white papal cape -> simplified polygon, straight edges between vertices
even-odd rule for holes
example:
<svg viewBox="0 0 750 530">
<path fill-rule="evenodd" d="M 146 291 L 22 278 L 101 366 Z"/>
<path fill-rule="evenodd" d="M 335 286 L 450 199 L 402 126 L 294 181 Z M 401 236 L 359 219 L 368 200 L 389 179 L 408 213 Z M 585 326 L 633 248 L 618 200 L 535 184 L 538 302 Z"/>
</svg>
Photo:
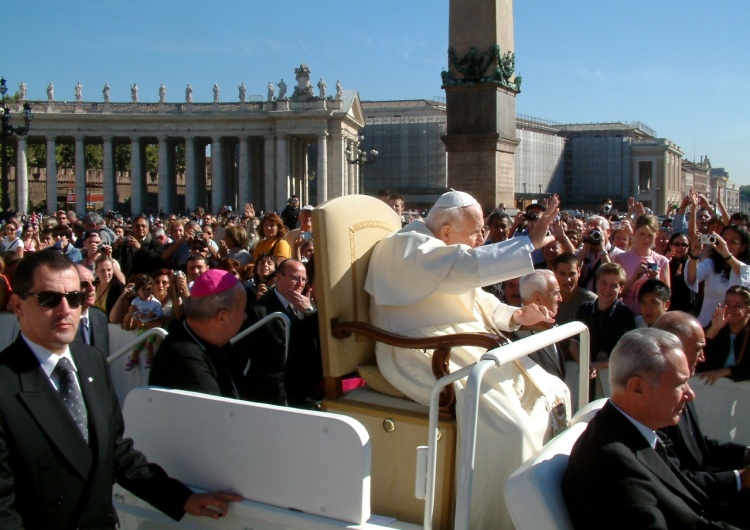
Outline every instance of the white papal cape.
<svg viewBox="0 0 750 530">
<path fill-rule="evenodd" d="M 371 323 L 386 330 L 416 337 L 471 332 L 513 331 L 510 321 L 514 308 L 501 303 L 492 295 L 478 288 L 530 273 L 534 270 L 531 257 L 533 246 L 527 236 L 473 249 L 466 245 L 447 245 L 433 235 L 423 222 L 415 221 L 376 245 L 370 260 L 365 288 L 371 296 Z M 474 480 L 472 489 L 471 528 L 513 528 L 504 501 L 504 485 L 510 474 L 545 443 L 551 434 L 549 416 L 540 397 L 548 391 L 563 393 L 569 410 L 569 396 L 563 382 L 549 374 L 526 358 L 523 362 L 526 371 L 513 364 L 490 370 L 483 380 L 483 395 L 480 403 Z M 431 352 L 398 348 L 378 343 L 376 349 L 378 366 L 386 379 L 410 398 L 425 405 L 429 404 L 430 392 L 435 381 L 431 368 Z M 477 348 L 453 348 L 451 355 L 451 371 L 476 362 L 485 351 Z M 456 384 L 458 420 L 463 410 L 463 389 L 465 380 Z"/>
</svg>

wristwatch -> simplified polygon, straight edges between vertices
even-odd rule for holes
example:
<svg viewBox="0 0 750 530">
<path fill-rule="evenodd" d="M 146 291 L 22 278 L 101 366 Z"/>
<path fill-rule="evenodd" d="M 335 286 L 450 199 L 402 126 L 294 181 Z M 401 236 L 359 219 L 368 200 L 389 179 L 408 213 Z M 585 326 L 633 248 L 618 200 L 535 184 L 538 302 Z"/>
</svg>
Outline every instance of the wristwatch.
<svg viewBox="0 0 750 530">
<path fill-rule="evenodd" d="M 311 306 L 303 310 L 304 315 L 307 316 L 311 315 L 315 313 L 315 309 Z"/>
</svg>

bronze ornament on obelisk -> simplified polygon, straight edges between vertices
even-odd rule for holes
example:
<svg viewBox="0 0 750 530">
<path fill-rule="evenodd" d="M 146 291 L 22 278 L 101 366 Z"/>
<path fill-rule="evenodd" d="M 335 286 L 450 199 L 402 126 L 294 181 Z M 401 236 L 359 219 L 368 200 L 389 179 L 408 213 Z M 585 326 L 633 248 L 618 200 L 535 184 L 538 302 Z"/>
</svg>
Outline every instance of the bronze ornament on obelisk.
<svg viewBox="0 0 750 530">
<path fill-rule="evenodd" d="M 515 96 L 520 92 L 521 77 L 515 75 L 515 65 L 512 0 L 450 0 L 448 70 L 442 72 L 443 87 L 446 92 L 447 118 L 447 134 L 443 138 L 448 155 L 448 186 L 472 194 L 480 203 L 485 211 L 491 211 L 501 202 L 514 205 L 515 152 L 520 140 L 516 136 Z"/>
</svg>

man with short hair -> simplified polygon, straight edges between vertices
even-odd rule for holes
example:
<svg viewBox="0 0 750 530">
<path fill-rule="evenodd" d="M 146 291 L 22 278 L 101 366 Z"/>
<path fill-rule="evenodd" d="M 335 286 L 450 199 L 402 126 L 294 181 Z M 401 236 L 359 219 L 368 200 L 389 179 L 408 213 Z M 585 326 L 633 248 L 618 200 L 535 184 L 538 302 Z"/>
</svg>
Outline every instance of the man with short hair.
<svg viewBox="0 0 750 530">
<path fill-rule="evenodd" d="M 611 398 L 590 422 L 572 449 L 562 481 L 562 491 L 575 529 L 590 529 L 673 528 L 730 529 L 735 527 L 718 520 L 713 510 L 716 494 L 708 492 L 682 473 L 668 457 L 666 447 L 655 430 L 678 424 L 686 406 L 695 396 L 688 383 L 691 371 L 679 340 L 672 334 L 652 328 L 632 330 L 624 335 L 612 353 L 610 363 Z M 750 470 L 742 470 L 739 474 L 742 487 L 750 486 Z M 727 500 L 737 493 L 737 483 L 723 488 Z"/>
<path fill-rule="evenodd" d="M 79 329 L 74 339 L 75 342 L 82 342 L 91 346 L 99 350 L 105 359 L 110 355 L 109 344 L 108 318 L 106 314 L 98 308 L 94 307 L 96 300 L 96 291 L 94 275 L 85 265 L 76 265 L 80 280 L 80 290 L 85 296 L 82 303 Z"/>
<path fill-rule="evenodd" d="M 54 250 L 66 256 L 73 263 L 81 262 L 82 256 L 81 251 L 71 243 L 72 231 L 70 227 L 65 225 L 58 225 L 53 228 L 53 235 L 56 241 L 52 248 Z"/>
<path fill-rule="evenodd" d="M 241 395 L 239 382 L 241 373 L 236 353 L 229 341 L 238 333 L 245 319 L 246 293 L 241 283 L 228 271 L 213 269 L 201 275 L 192 285 L 189 296 L 183 302 L 184 320 L 175 320 L 170 327 L 169 334 L 164 340 L 154 358 L 149 375 L 149 385 L 186 390 L 239 399 Z"/>
<path fill-rule="evenodd" d="M 640 328 L 653 326 L 656 321 L 668 311 L 670 305 L 671 291 L 668 285 L 657 279 L 653 278 L 643 283 L 638 292 L 638 301 L 641 312 L 641 314 L 635 317 L 636 327 Z"/>
<path fill-rule="evenodd" d="M 227 502 L 241 500 L 239 496 L 226 493 L 194 494 L 188 487 L 173 479 L 133 448 L 133 441 L 123 437 L 123 419 L 106 363 L 99 351 L 75 340 L 84 296 L 80 291 L 80 278 L 75 266 L 66 258 L 55 252 L 34 252 L 20 262 L 14 274 L 11 305 L 18 318 L 21 332 L 13 344 L 0 353 L 0 507 L 0 527 L 51 530 L 79 528 L 114 529 L 117 524 L 112 487 L 116 482 L 173 518 L 178 520 L 186 513 L 217 518 L 227 509 Z"/>
<path fill-rule="evenodd" d="M 557 313 L 558 306 L 562 299 L 557 281 L 552 271 L 543 269 L 524 276 L 520 279 L 520 294 L 523 305 L 536 304 L 547 308 L 550 315 L 554 317 Z M 548 372 L 564 381 L 566 373 L 564 362 L 561 352 L 556 344 L 552 344 L 528 355 L 532 360 Z M 529 328 L 512 332 L 511 337 L 514 341 L 529 337 L 540 331 L 549 329 L 549 325 L 542 325 L 536 328 Z"/>
<path fill-rule="evenodd" d="M 485 244 L 499 243 L 508 239 L 512 221 L 509 215 L 503 210 L 498 209 L 491 213 L 488 219 L 487 224 L 489 231 Z"/>
<path fill-rule="evenodd" d="M 296 259 L 286 259 L 277 268 L 275 286 L 258 301 L 250 303 L 247 308 L 249 326 L 274 312 L 283 312 L 289 317 L 291 325 L 289 346 L 286 358 L 284 349 L 285 333 L 278 320 L 269 323 L 254 334 L 243 339 L 238 345 L 239 350 L 248 352 L 250 367 L 246 377 L 249 400 L 276 404 L 288 404 L 292 406 L 302 406 L 320 399 L 318 384 L 322 379 L 322 368 L 319 344 L 319 330 L 316 310 L 311 300 L 307 286 L 308 277 L 304 264 Z"/>
<path fill-rule="evenodd" d="M 388 199 L 388 205 L 394 210 L 401 220 L 402 226 L 407 224 L 405 217 L 404 218 L 405 201 L 402 195 L 396 194 L 392 194 Z"/>
<path fill-rule="evenodd" d="M 293 195 L 288 199 L 288 203 L 280 215 L 283 223 L 287 226 L 288 230 L 296 228 L 299 212 L 299 198 L 297 195 Z"/>
<path fill-rule="evenodd" d="M 452 191 L 442 195 L 431 209 L 424 222 L 415 221 L 379 242 L 373 250 L 364 287 L 371 296 L 370 315 L 372 324 L 389 331 L 413 337 L 435 336 L 464 332 L 490 332 L 515 330 L 521 325 L 530 325 L 552 320 L 547 309 L 533 304 L 519 308 L 507 306 L 479 288 L 533 272 L 531 252 L 548 242 L 546 233 L 557 212 L 558 200 L 556 196 L 528 236 L 516 237 L 497 244 L 483 245 L 484 214 L 476 199 L 463 192 Z M 492 492 L 472 497 L 471 528 L 506 528 L 512 525 L 505 505 L 500 501 L 506 479 L 517 467 L 544 443 L 550 419 L 546 411 L 538 416 L 525 411 L 510 382 L 524 377 L 516 364 L 510 363 L 501 367 L 489 369 L 483 381 L 487 390 L 480 397 L 476 459 L 479 464 L 474 476 L 473 491 Z M 433 352 L 393 347 L 377 342 L 376 353 L 378 366 L 386 379 L 404 394 L 424 405 L 428 404 L 435 381 L 431 366 Z M 565 390 L 560 402 L 569 402 L 569 396 L 561 381 L 526 359 L 530 369 L 523 400 L 534 398 L 535 389 L 544 387 Z M 484 352 L 476 348 L 458 347 L 451 351 L 451 370 L 475 363 Z M 458 403 L 456 414 L 462 415 L 463 382 L 455 384 Z"/>
<path fill-rule="evenodd" d="M 588 218 L 582 236 L 584 244 L 577 254 L 581 268 L 579 285 L 584 288 L 596 293 L 596 271 L 602 264 L 611 262 L 612 258 L 623 251 L 610 243 L 611 230 L 609 221 L 603 217 L 595 215 Z"/>
<path fill-rule="evenodd" d="M 578 286 L 578 282 L 580 273 L 580 269 L 578 259 L 574 254 L 568 253 L 564 253 L 555 258 L 554 268 L 555 276 L 559 285 L 562 300 L 558 307 L 558 311 L 556 317 L 556 324 L 561 325 L 575 320 L 575 315 L 582 303 L 595 300 L 597 297 L 594 293 Z"/>
<path fill-rule="evenodd" d="M 721 485 L 728 481 L 730 485 L 736 485 L 736 470 L 750 466 L 750 447 L 730 442 L 725 443 L 709 438 L 703 434 L 696 409 L 692 401 L 686 404 L 681 420 L 677 425 L 660 428 L 658 433 L 671 442 L 668 446 L 671 455 L 678 459 L 680 469 L 694 480 L 705 485 Z M 703 349 L 706 345 L 705 333 L 696 317 L 681 311 L 671 311 L 659 317 L 653 328 L 673 333 L 681 342 L 692 377 L 695 373 L 696 366 L 705 361 Z M 727 500 L 727 506 L 721 510 L 725 516 L 747 521 L 747 513 L 750 506 L 747 492 L 743 491 L 738 497 L 731 501 Z M 713 472 L 706 478 L 700 474 L 705 472 Z"/>
<path fill-rule="evenodd" d="M 113 256 L 119 263 L 124 276 L 128 278 L 136 274 L 149 274 L 155 270 L 162 268 L 162 260 L 163 246 L 152 238 L 150 234 L 150 221 L 146 215 L 141 214 L 135 217 L 132 222 L 132 235 L 123 237 L 113 250 Z"/>
</svg>

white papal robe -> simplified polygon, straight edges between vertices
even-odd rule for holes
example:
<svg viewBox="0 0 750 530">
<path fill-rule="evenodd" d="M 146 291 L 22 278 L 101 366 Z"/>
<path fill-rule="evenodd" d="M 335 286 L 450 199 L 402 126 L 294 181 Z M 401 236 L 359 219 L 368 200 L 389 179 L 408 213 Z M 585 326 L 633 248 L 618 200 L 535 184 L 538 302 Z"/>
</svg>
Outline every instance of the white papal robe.
<svg viewBox="0 0 750 530">
<path fill-rule="evenodd" d="M 515 307 L 507 306 L 479 288 L 534 271 L 531 256 L 534 247 L 526 236 L 472 249 L 466 245 L 447 245 L 433 235 L 423 222 L 415 221 L 376 245 L 370 260 L 365 288 L 371 296 L 371 323 L 386 330 L 414 337 L 473 332 L 513 331 L 510 321 Z M 523 362 L 524 370 L 514 363 L 489 370 L 483 381 L 483 395 L 480 401 L 474 479 L 472 489 L 471 528 L 513 528 L 504 501 L 504 485 L 510 474 L 545 443 L 551 434 L 549 415 L 540 399 L 543 392 L 563 394 L 569 412 L 570 398 L 564 383 L 525 358 Z M 413 400 L 428 406 L 431 389 L 435 382 L 431 367 L 431 352 L 398 348 L 378 343 L 376 349 L 378 366 L 386 379 Z M 477 348 L 454 348 L 451 353 L 451 372 L 475 362 L 485 351 Z M 465 381 L 456 383 L 457 409 L 459 424 L 463 410 L 463 389 Z"/>
</svg>

